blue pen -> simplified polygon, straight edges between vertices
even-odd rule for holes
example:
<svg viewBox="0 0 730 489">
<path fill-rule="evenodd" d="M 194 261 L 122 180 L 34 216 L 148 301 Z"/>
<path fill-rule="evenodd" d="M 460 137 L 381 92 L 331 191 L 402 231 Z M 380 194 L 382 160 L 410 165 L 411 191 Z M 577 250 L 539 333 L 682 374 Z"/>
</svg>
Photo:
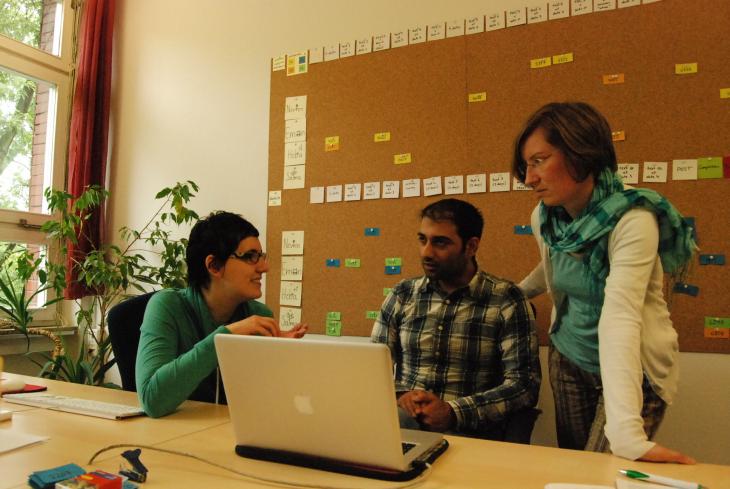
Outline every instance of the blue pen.
<svg viewBox="0 0 730 489">
<path fill-rule="evenodd" d="M 640 472 L 633 470 L 619 470 L 620 473 L 632 479 L 647 481 L 680 489 L 709 489 L 695 482 L 689 482 Z"/>
</svg>

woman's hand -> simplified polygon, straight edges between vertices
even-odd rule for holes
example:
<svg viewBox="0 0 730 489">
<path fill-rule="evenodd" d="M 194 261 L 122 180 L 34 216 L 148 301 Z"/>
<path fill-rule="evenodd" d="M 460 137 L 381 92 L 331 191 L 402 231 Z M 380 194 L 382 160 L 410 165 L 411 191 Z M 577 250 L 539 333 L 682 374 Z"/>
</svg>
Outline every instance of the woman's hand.
<svg viewBox="0 0 730 489">
<path fill-rule="evenodd" d="M 276 337 L 281 336 L 281 332 L 277 323 L 273 318 L 254 315 L 244 319 L 230 324 L 226 326 L 232 334 L 247 335 L 269 336 Z"/>
<path fill-rule="evenodd" d="M 298 323 L 289 330 L 287 331 L 281 331 L 280 336 L 284 338 L 301 338 L 307 333 L 308 329 L 308 325 L 305 323 Z"/>
<path fill-rule="evenodd" d="M 642 461 L 672 463 L 687 464 L 696 464 L 696 460 L 675 450 L 670 449 L 658 444 L 656 444 L 653 448 L 648 451 L 641 457 L 638 460 Z"/>
</svg>

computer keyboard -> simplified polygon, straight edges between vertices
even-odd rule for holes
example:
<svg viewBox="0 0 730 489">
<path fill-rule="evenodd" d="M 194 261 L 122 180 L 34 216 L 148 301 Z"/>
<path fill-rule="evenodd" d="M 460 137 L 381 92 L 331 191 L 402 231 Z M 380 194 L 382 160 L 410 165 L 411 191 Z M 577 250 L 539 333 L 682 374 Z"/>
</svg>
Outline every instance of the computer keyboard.
<svg viewBox="0 0 730 489">
<path fill-rule="evenodd" d="M 121 419 L 145 414 L 139 406 L 132 406 L 64 396 L 55 395 L 44 392 L 39 393 L 6 394 L 3 397 L 7 402 L 66 412 L 86 415 L 109 419 Z"/>
</svg>

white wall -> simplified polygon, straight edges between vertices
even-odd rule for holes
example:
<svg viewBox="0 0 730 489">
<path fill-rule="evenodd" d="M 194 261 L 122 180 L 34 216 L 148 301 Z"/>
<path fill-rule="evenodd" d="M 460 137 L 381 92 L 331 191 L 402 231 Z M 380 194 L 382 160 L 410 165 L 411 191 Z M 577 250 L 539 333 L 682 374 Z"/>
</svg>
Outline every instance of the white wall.
<svg viewBox="0 0 730 489">
<path fill-rule="evenodd" d="M 204 214 L 217 208 L 240 212 L 257 225 L 265 237 L 266 219 L 270 58 L 277 55 L 372 34 L 404 29 L 417 24 L 468 17 L 496 8 L 507 8 L 525 5 L 529 0 L 398 0 L 371 0 L 358 2 L 342 0 L 129 0 L 118 3 L 115 73 L 112 104 L 111 203 L 111 230 L 123 225 L 139 228 L 155 208 L 152 198 L 160 188 L 190 178 L 202 186 L 193 208 Z M 658 439 L 707 462 L 730 464 L 727 441 L 730 437 L 730 392 L 728 378 L 730 355 L 682 354 L 680 360 L 683 371 L 678 399 L 669 411 Z M 551 401 L 546 372 L 540 406 L 545 410 L 535 429 L 534 442 L 553 446 L 555 442 Z"/>
</svg>

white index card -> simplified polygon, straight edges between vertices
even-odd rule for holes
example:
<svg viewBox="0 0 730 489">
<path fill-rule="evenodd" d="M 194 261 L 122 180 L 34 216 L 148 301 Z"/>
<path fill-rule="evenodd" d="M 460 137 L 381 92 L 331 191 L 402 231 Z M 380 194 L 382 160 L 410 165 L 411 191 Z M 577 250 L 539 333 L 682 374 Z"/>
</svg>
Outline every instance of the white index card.
<svg viewBox="0 0 730 489">
<path fill-rule="evenodd" d="M 460 20 L 456 20 L 448 21 L 446 25 L 446 37 L 451 38 L 461 36 L 463 36 L 465 32 L 465 23 L 464 18 Z"/>
<path fill-rule="evenodd" d="M 281 55 L 276 57 L 272 58 L 272 71 L 280 71 L 285 69 L 286 65 L 286 55 Z"/>
<path fill-rule="evenodd" d="M 526 24 L 526 7 L 520 7 L 518 8 L 511 8 L 506 11 L 506 27 L 512 27 Z"/>
<path fill-rule="evenodd" d="M 436 177 L 427 178 L 423 180 L 423 184 L 424 196 L 431 196 L 438 195 L 442 194 L 442 185 L 440 176 L 434 176 Z"/>
<path fill-rule="evenodd" d="M 403 47 L 408 45 L 408 30 L 401 30 L 403 31 L 391 32 L 391 48 Z"/>
<path fill-rule="evenodd" d="M 269 191 L 268 196 L 268 206 L 281 206 L 282 202 L 282 197 L 281 190 L 272 190 L 274 191 Z"/>
<path fill-rule="evenodd" d="M 571 0 L 571 15 L 574 16 L 586 14 L 593 12 L 593 0 Z"/>
<path fill-rule="evenodd" d="M 513 178 L 512 187 L 514 191 L 528 191 L 532 190 L 532 188 L 521 182 L 516 178 Z"/>
<path fill-rule="evenodd" d="M 324 203 L 325 188 L 322 186 L 315 187 L 310 187 L 310 204 L 320 204 Z"/>
<path fill-rule="evenodd" d="M 324 47 L 324 61 L 331 61 L 339 59 L 339 44 L 331 44 L 333 45 L 328 45 Z"/>
<path fill-rule="evenodd" d="M 320 63 L 324 61 L 324 49 L 322 45 L 317 47 L 311 48 L 309 50 L 309 64 Z"/>
<path fill-rule="evenodd" d="M 570 7 L 569 0 L 555 0 L 549 2 L 548 7 L 548 16 L 550 20 L 565 18 L 570 15 Z"/>
<path fill-rule="evenodd" d="M 285 119 L 297 119 L 306 117 L 307 97 L 305 94 L 300 96 L 296 96 L 286 97 L 285 104 Z"/>
<path fill-rule="evenodd" d="M 490 192 L 506 192 L 510 190 L 510 172 L 501 172 L 497 173 L 490 173 Z"/>
<path fill-rule="evenodd" d="M 364 183 L 364 193 L 363 200 L 372 200 L 380 198 L 380 182 L 379 181 L 375 182 L 368 182 Z"/>
<path fill-rule="evenodd" d="M 647 4 L 654 3 L 662 0 L 643 0 L 642 3 L 643 4 Z"/>
<path fill-rule="evenodd" d="M 618 163 L 617 168 L 617 173 L 621 176 L 623 183 L 628 184 L 639 184 L 639 163 Z"/>
<path fill-rule="evenodd" d="M 301 118 L 297 119 L 285 119 L 285 143 L 297 142 L 306 140 L 306 118 Z"/>
<path fill-rule="evenodd" d="M 618 0 L 618 8 L 623 8 L 637 6 L 641 4 L 641 0 Z"/>
<path fill-rule="evenodd" d="M 385 199 L 398 199 L 399 197 L 400 181 L 383 181 L 382 191 L 383 189 L 382 198 Z"/>
<path fill-rule="evenodd" d="M 467 175 L 467 194 L 474 193 L 483 193 L 487 191 L 486 186 L 486 174 L 474 174 L 470 175 Z"/>
<path fill-rule="evenodd" d="M 390 36 L 389 32 L 384 34 L 380 34 L 373 37 L 373 51 L 375 52 L 385 50 L 390 48 Z"/>
<path fill-rule="evenodd" d="M 466 34 L 470 35 L 484 32 L 485 25 L 484 16 L 480 15 L 466 19 Z"/>
<path fill-rule="evenodd" d="M 464 191 L 463 186 L 463 175 L 456 175 L 454 176 L 448 176 L 444 178 L 444 185 L 445 189 L 444 194 L 449 195 L 463 194 Z"/>
<path fill-rule="evenodd" d="M 298 165 L 302 165 L 306 163 L 306 141 L 298 141 L 296 142 L 285 143 L 285 154 L 284 165 L 287 166 Z"/>
<path fill-rule="evenodd" d="M 358 183 L 345 184 L 345 190 L 344 201 L 354 201 L 361 200 L 361 194 L 362 184 Z"/>
<path fill-rule="evenodd" d="M 426 41 L 426 26 L 414 26 L 409 29 L 409 44 L 413 44 L 422 43 Z"/>
<path fill-rule="evenodd" d="M 345 42 L 340 42 L 339 47 L 339 52 L 340 58 L 349 57 L 355 55 L 355 45 L 354 41 L 343 41 Z"/>
<path fill-rule="evenodd" d="M 280 305 L 294 306 L 299 307 L 301 306 L 302 289 L 302 282 L 294 282 L 282 281 L 280 284 Z"/>
<path fill-rule="evenodd" d="M 293 256 L 281 256 L 281 280 L 290 280 L 301 281 L 303 276 L 303 255 L 295 255 Z"/>
<path fill-rule="evenodd" d="M 303 229 L 298 231 L 282 231 L 282 255 L 303 255 L 304 237 L 304 233 Z"/>
<path fill-rule="evenodd" d="M 372 37 L 368 37 L 364 38 L 356 40 L 356 55 L 360 55 L 365 54 L 372 52 Z"/>
<path fill-rule="evenodd" d="M 490 13 L 485 16 L 486 22 L 486 31 L 492 31 L 500 29 L 505 28 L 505 13 L 503 9 L 499 11 Z"/>
<path fill-rule="evenodd" d="M 616 0 L 595 0 L 594 5 L 594 10 L 597 12 L 607 11 L 616 9 Z"/>
<path fill-rule="evenodd" d="M 648 182 L 665 183 L 667 180 L 667 170 L 668 162 L 644 162 L 643 182 Z"/>
<path fill-rule="evenodd" d="M 546 21 L 548 20 L 547 7 L 547 3 L 542 3 L 540 4 L 532 5 L 527 7 L 527 23 L 532 24 Z"/>
<path fill-rule="evenodd" d="M 301 189 L 305 187 L 305 169 L 306 165 L 295 165 L 293 166 L 286 166 L 284 169 L 284 174 L 283 189 Z"/>
<path fill-rule="evenodd" d="M 326 191 L 326 198 L 327 202 L 338 202 L 342 201 L 342 185 L 330 185 L 332 186 L 327 186 Z"/>
<path fill-rule="evenodd" d="M 672 166 L 673 167 L 672 180 L 698 180 L 698 163 L 697 159 L 675 159 Z"/>
<path fill-rule="evenodd" d="M 439 23 L 435 23 L 427 25 L 427 40 L 431 41 L 443 39 L 445 38 L 445 23 L 441 22 Z"/>
<path fill-rule="evenodd" d="M 297 308 L 287 307 L 280 307 L 279 322 L 280 330 L 284 331 L 288 331 L 292 329 L 297 324 L 301 322 L 301 309 Z"/>
<path fill-rule="evenodd" d="M 403 198 L 417 197 L 421 196 L 420 195 L 420 187 L 421 183 L 419 178 L 415 178 L 413 179 L 407 179 L 402 181 L 403 187 Z"/>
</svg>

